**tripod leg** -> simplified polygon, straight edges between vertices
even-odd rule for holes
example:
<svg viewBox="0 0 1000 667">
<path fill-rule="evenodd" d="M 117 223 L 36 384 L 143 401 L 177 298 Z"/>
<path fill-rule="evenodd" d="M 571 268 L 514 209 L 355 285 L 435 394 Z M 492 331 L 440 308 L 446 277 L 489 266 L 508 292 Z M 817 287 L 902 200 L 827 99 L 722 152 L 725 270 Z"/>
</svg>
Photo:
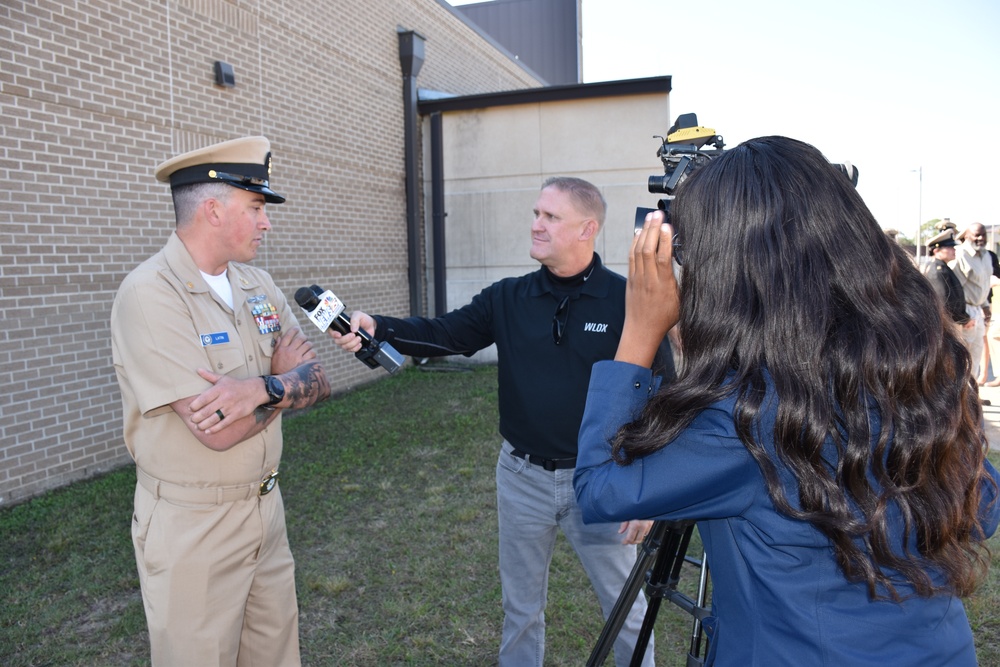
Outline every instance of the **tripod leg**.
<svg viewBox="0 0 1000 667">
<path fill-rule="evenodd" d="M 708 613 L 706 607 L 709 575 L 706 555 L 703 551 L 700 563 L 686 556 L 695 525 L 694 521 L 688 522 L 656 521 L 643 544 L 635 565 L 607 621 L 585 667 L 599 667 L 603 664 L 624 624 L 645 579 L 648 600 L 646 613 L 634 646 L 630 667 L 639 667 L 642 663 L 662 600 L 666 599 L 694 617 L 690 648 L 687 661 L 687 667 L 699 667 L 705 663 L 699 656 L 703 632 L 702 620 Z M 693 599 L 677 589 L 682 567 L 685 561 L 701 567 L 697 599 Z"/>
<path fill-rule="evenodd" d="M 660 546 L 658 556 L 650 571 L 648 579 L 650 593 L 645 616 L 634 647 L 630 667 L 641 667 L 648 644 L 653 632 L 655 621 L 666 589 L 676 586 L 694 525 L 689 525 L 682 533 L 672 529 L 666 532 L 664 541 Z"/>
<path fill-rule="evenodd" d="M 699 584 L 696 603 L 698 609 L 704 609 L 707 601 L 708 574 L 707 555 L 702 551 Z M 695 613 L 692 628 L 692 633 L 690 651 L 689 655 L 696 660 L 700 658 L 700 652 L 703 630 L 701 618 Z M 696 664 L 702 664 L 702 661 L 698 660 Z"/>
<path fill-rule="evenodd" d="M 614 606 L 585 667 L 598 667 L 604 663 L 634 603 L 646 580 L 646 576 L 654 562 L 663 537 L 667 529 L 667 525 L 656 521 L 642 544 L 635 564 Z"/>
</svg>

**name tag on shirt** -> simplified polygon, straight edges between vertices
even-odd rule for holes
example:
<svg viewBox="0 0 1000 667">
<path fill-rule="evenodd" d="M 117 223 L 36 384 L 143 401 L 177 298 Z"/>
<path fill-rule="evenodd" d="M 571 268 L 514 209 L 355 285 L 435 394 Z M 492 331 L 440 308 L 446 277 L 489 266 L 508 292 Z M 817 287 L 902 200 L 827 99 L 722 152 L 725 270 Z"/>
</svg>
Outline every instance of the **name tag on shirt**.
<svg viewBox="0 0 1000 667">
<path fill-rule="evenodd" d="M 228 332 L 218 332 L 214 333 L 210 333 L 200 334 L 201 343 L 203 347 L 231 342 L 230 340 Z"/>
</svg>

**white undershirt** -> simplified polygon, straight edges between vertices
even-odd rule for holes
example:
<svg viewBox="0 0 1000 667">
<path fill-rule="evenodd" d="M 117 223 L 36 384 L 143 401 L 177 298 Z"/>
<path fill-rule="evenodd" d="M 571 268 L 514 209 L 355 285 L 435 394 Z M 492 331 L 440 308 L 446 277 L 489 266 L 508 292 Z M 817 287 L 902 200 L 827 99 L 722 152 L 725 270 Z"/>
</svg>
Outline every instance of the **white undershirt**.
<svg viewBox="0 0 1000 667">
<path fill-rule="evenodd" d="M 232 289 L 228 279 L 228 272 L 226 271 L 217 276 L 209 275 L 202 271 L 201 274 L 205 280 L 217 295 L 219 295 L 232 309 L 233 303 Z"/>
</svg>

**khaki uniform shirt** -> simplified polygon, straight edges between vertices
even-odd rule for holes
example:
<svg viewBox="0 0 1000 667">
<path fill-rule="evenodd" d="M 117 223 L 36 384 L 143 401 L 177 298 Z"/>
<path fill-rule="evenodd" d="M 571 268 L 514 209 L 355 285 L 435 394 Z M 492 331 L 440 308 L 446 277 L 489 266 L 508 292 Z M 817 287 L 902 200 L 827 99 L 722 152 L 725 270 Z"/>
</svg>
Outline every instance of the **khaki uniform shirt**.
<svg viewBox="0 0 1000 667">
<path fill-rule="evenodd" d="M 163 249 L 131 272 L 122 283 L 114 301 L 111 320 L 113 361 L 122 394 L 125 444 L 138 467 L 154 478 L 182 486 L 213 487 L 253 484 L 279 465 L 282 447 L 280 414 L 264 431 L 224 451 L 214 451 L 199 442 L 170 406 L 171 402 L 199 394 L 211 385 L 197 374 L 198 367 L 239 379 L 269 374 L 273 340 L 282 332 L 298 325 L 287 301 L 265 271 L 231 261 L 228 270 L 234 304 L 232 309 L 208 286 L 180 238 L 174 232 Z"/>
<path fill-rule="evenodd" d="M 956 259 L 948 264 L 959 279 L 964 291 L 966 303 L 972 306 L 980 307 L 986 303 L 990 289 L 990 279 L 993 273 L 992 260 L 986 248 L 977 249 L 967 241 L 956 247 Z"/>
</svg>

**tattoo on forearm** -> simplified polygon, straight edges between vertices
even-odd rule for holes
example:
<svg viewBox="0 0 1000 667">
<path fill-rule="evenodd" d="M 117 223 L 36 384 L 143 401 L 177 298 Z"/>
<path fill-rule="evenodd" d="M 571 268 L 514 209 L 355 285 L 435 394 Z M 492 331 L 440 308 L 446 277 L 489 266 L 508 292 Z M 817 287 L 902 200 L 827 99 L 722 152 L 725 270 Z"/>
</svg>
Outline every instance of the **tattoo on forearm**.
<svg viewBox="0 0 1000 667">
<path fill-rule="evenodd" d="M 289 372 L 283 379 L 288 378 L 289 381 L 284 382 L 286 393 L 286 398 L 290 399 L 292 403 L 291 408 L 301 408 L 310 406 L 329 397 L 331 390 L 323 369 L 319 362 L 312 361 L 301 365 Z"/>
<path fill-rule="evenodd" d="M 272 408 L 268 408 L 267 406 L 259 406 L 255 409 L 254 414 L 255 420 L 257 424 L 262 424 L 267 423 L 270 418 L 277 412 Z"/>
</svg>

